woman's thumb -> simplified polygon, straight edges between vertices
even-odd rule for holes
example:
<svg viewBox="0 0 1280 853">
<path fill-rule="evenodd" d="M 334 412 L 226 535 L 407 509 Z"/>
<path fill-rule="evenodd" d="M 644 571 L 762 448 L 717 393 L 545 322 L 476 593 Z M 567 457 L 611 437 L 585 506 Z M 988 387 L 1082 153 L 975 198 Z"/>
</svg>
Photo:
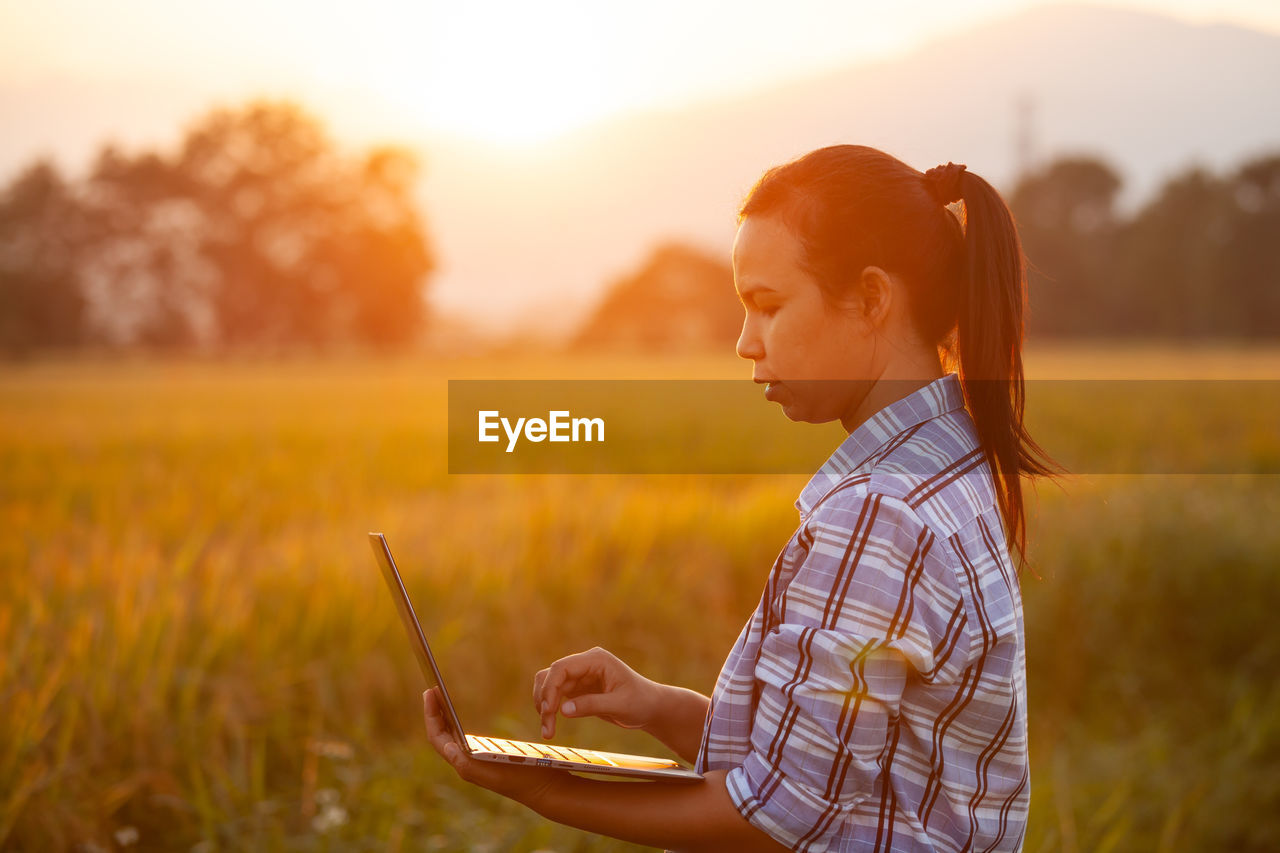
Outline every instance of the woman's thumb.
<svg viewBox="0 0 1280 853">
<path fill-rule="evenodd" d="M 561 706 L 561 712 L 567 717 L 595 716 L 614 712 L 612 697 L 608 694 L 584 694 L 564 702 Z"/>
</svg>

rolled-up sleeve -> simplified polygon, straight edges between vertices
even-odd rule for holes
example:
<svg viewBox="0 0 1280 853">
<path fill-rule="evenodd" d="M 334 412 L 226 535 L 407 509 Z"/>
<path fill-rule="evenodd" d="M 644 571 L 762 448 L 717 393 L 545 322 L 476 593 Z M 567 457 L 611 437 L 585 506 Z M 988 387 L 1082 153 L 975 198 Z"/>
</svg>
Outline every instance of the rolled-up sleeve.
<svg viewBox="0 0 1280 853">
<path fill-rule="evenodd" d="M 963 644 L 964 602 L 954 576 L 931 553 L 938 545 L 933 534 L 908 505 L 898 498 L 872 493 L 842 495 L 818 508 L 806 522 L 810 540 L 806 556 L 773 602 L 754 673 L 758 695 L 752 726 L 750 753 L 726 778 L 729 794 L 744 818 L 793 849 L 825 849 L 842 824 L 842 817 L 879 792 L 904 691 L 910 679 L 929 681 L 954 674 L 957 647 Z"/>
</svg>

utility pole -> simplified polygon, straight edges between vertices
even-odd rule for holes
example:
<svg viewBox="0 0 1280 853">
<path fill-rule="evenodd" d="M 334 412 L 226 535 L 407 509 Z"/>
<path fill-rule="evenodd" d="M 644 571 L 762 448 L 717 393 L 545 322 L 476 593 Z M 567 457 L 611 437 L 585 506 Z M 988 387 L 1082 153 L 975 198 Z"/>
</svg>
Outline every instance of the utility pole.
<svg viewBox="0 0 1280 853">
<path fill-rule="evenodd" d="M 1032 94 L 1024 91 L 1015 98 L 1015 118 L 1014 161 L 1016 171 L 1014 183 L 1026 176 L 1036 167 L 1036 155 L 1033 123 L 1034 119 L 1035 101 Z"/>
</svg>

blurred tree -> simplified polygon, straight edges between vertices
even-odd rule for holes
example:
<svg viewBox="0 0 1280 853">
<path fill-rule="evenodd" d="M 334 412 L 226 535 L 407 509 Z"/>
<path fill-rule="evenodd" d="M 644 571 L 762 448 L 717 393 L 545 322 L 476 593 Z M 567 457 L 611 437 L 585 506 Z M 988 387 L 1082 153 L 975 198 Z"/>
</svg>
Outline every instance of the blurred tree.
<svg viewBox="0 0 1280 853">
<path fill-rule="evenodd" d="M 1113 205 L 1122 182 L 1116 171 L 1102 160 L 1081 156 L 1064 157 L 1020 180 L 1009 200 L 1028 261 L 1029 331 L 1033 334 L 1056 335 L 1103 335 L 1116 332 L 1128 322 L 1123 286 L 1113 267 L 1118 226 Z"/>
<path fill-rule="evenodd" d="M 70 346 L 83 342 L 84 304 L 76 271 L 77 232 L 81 222 L 80 212 L 71 189 L 52 163 L 41 158 L 22 170 L 0 194 L 0 349 L 17 355 L 42 346 Z"/>
<path fill-rule="evenodd" d="M 352 328 L 362 340 L 392 344 L 402 342 L 416 334 L 423 322 L 424 309 L 422 279 L 434 266 L 433 256 L 412 199 L 419 170 L 418 162 L 409 151 L 392 147 L 380 147 L 368 153 L 359 169 L 358 196 L 351 200 L 351 220 L 341 243 L 331 240 L 330 251 L 321 251 L 321 256 L 331 255 L 344 280 L 354 286 Z"/>
<path fill-rule="evenodd" d="M 219 339 L 226 344 L 325 343 L 352 337 L 387 346 L 404 343 L 420 330 L 425 311 L 423 286 L 435 263 L 411 195 L 418 165 L 410 152 L 389 148 L 376 149 L 354 165 L 339 157 L 320 124 L 292 103 L 258 101 L 238 110 L 216 109 L 189 129 L 174 167 L 185 197 L 194 203 L 201 223 L 200 252 L 217 273 L 210 301 Z"/>
<path fill-rule="evenodd" d="M 111 343 L 140 343 L 152 346 L 173 347 L 208 341 L 212 332 L 208 298 L 218 283 L 215 269 L 202 257 L 199 240 L 207 225 L 202 212 L 188 196 L 182 176 L 163 157 L 150 152 L 131 158 L 109 145 L 102 149 L 83 187 L 82 202 L 85 213 L 80 268 L 92 326 L 100 337 Z"/>
<path fill-rule="evenodd" d="M 728 264 L 697 249 L 678 243 L 666 243 L 655 248 L 637 272 L 619 279 L 608 290 L 604 299 L 571 342 L 575 348 L 632 348 L 681 350 L 732 349 L 741 327 L 742 309 L 735 295 L 732 270 Z"/>
<path fill-rule="evenodd" d="M 1124 279 L 1132 286 L 1133 302 L 1124 328 L 1148 335 L 1166 337 L 1229 336 L 1238 322 L 1235 289 L 1223 290 L 1222 259 L 1232 231 L 1234 202 L 1229 184 L 1198 165 L 1169 179 L 1151 202 L 1141 209 L 1125 229 L 1121 249 Z"/>
<path fill-rule="evenodd" d="M 1220 270 L 1224 291 L 1230 292 L 1234 313 L 1232 326 L 1237 333 L 1247 337 L 1280 336 L 1280 153 L 1259 157 L 1244 164 L 1229 178 L 1228 187 L 1233 203 L 1229 235 L 1224 245 Z"/>
<path fill-rule="evenodd" d="M 174 346 L 208 342 L 227 346 L 324 345 L 354 339 L 392 348 L 418 335 L 425 316 L 424 286 L 435 261 L 412 197 L 419 167 L 412 153 L 391 147 L 376 148 L 353 160 L 339 154 L 317 121 L 292 103 L 259 101 L 238 109 L 216 109 L 191 126 L 176 157 L 147 152 L 132 158 L 106 145 L 82 186 L 69 186 L 49 163 L 38 162 L 14 179 L 0 200 L 0 346 L 11 349 L 80 343 L 90 332 L 106 342 Z"/>
</svg>

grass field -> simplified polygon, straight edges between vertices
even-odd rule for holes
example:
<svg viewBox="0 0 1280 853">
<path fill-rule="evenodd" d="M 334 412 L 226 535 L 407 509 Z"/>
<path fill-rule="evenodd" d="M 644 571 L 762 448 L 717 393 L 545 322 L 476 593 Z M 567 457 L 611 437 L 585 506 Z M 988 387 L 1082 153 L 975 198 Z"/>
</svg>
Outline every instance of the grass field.
<svg viewBox="0 0 1280 853">
<path fill-rule="evenodd" d="M 348 360 L 201 363 L 39 361 L 0 369 L 0 846 L 14 849 L 635 850 L 545 823 L 529 812 L 458 783 L 424 743 L 420 679 L 368 553 L 366 530 L 387 532 L 448 670 L 465 674 L 455 697 L 469 727 L 535 738 L 527 689 L 533 672 L 557 657 L 599 643 L 653 677 L 709 692 L 725 654 L 755 604 L 770 563 L 796 523 L 793 501 L 805 476 L 448 476 L 445 465 L 445 378 L 743 376 L 744 365 L 721 359 L 642 362 Z M 1032 818 L 1026 850 L 1261 850 L 1280 849 L 1280 619 L 1280 475 L 1227 476 L 1087 476 L 1029 488 L 1031 565 L 1024 574 L 1032 732 Z M 1280 351 L 1067 348 L 1030 354 L 1031 377 L 1280 378 Z M 1277 460 L 1280 432 L 1272 411 L 1217 411 L 1220 420 L 1246 424 L 1248 454 Z M 654 749 L 643 736 L 589 721 L 565 725 L 561 736 L 626 750 Z M 1206 436 L 1187 427 L 1186 451 L 1200 450 Z"/>
</svg>

